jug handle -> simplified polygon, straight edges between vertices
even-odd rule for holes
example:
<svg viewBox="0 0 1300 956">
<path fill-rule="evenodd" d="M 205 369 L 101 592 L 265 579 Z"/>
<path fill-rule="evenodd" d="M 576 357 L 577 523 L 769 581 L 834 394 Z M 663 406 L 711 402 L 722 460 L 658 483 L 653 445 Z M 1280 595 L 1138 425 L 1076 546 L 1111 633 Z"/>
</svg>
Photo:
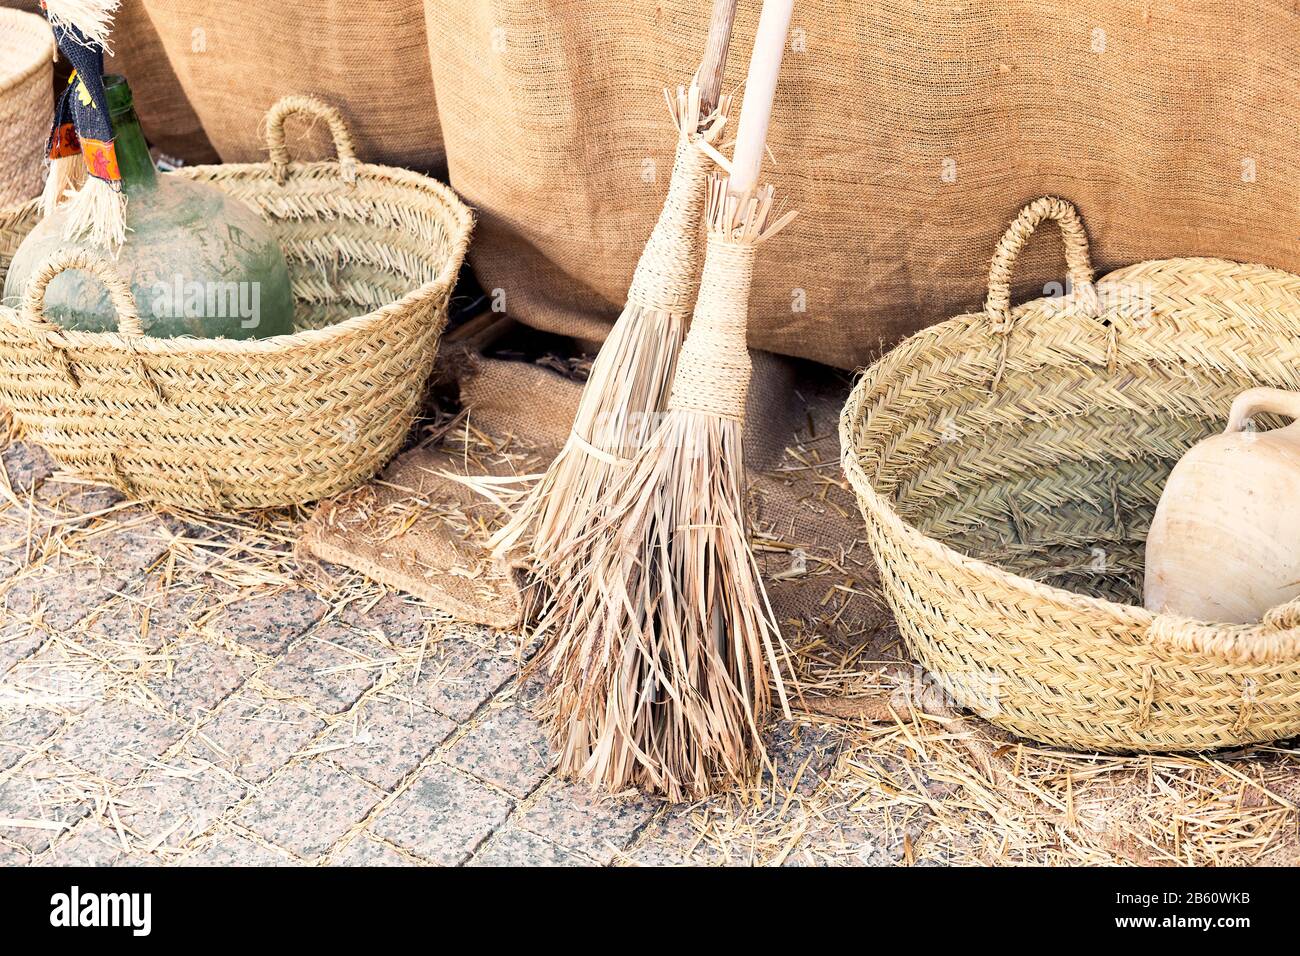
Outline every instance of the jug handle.
<svg viewBox="0 0 1300 956">
<path fill-rule="evenodd" d="M 1247 390 L 1236 397 L 1232 405 L 1225 434 L 1235 433 L 1245 430 L 1246 421 L 1257 413 L 1272 413 L 1300 420 L 1300 392 L 1296 392 L 1266 387 L 1258 387 Z"/>
</svg>

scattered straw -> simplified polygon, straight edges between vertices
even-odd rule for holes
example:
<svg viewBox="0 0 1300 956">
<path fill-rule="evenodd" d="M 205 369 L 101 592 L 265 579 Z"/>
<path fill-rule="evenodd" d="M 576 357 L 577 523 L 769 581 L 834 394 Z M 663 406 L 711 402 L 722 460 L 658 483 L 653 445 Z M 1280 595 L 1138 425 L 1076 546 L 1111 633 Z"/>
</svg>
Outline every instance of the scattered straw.
<svg viewBox="0 0 1300 956">
<path fill-rule="evenodd" d="M 376 682 L 351 709 L 325 718 L 325 729 L 301 745 L 298 760 L 333 758 L 355 746 L 375 705 L 394 701 L 418 715 L 422 683 L 463 683 L 467 658 L 512 664 L 518 654 L 516 637 L 459 625 L 344 569 L 330 567 L 307 581 L 291 550 L 304 512 L 245 512 L 220 518 L 177 512 L 148 513 L 106 491 L 56 474 L 31 493 L 8 472 L 0 482 L 0 558 L 16 564 L 0 590 L 0 658 L 15 646 L 33 649 L 0 677 L 0 719 L 44 711 L 71 727 L 93 708 L 113 705 L 126 714 L 169 715 L 185 724 L 185 735 L 161 755 L 120 753 L 141 771 L 134 779 L 105 780 L 50 756 L 64 729 L 19 751 L 0 738 L 0 791 L 15 787 L 31 798 L 13 817 L 36 825 L 4 829 L 0 842 L 7 852 L 53 837 L 45 862 L 83 862 L 96 851 L 148 863 L 177 863 L 255 836 L 232 825 L 258 788 L 216 813 L 167 797 L 168 785 L 241 786 L 239 747 L 215 747 L 213 721 L 232 712 L 249 725 L 300 723 L 307 717 L 262 680 L 274 661 L 223 635 L 220 615 L 241 601 L 293 586 L 310 586 L 327 604 L 321 624 L 298 640 L 317 640 L 322 628 L 340 621 L 369 641 Z M 762 562 L 789 567 L 794 545 L 808 553 L 808 586 L 828 601 L 811 619 L 781 621 L 798 671 L 793 721 L 775 721 L 763 729 L 774 768 L 703 802 L 659 805 L 653 818 L 617 856 L 616 863 L 721 865 L 966 864 L 1033 865 L 1235 865 L 1300 863 L 1300 750 L 1291 742 L 1206 755 L 1121 757 L 1071 752 L 1010 738 L 971 715 L 952 712 L 930 681 L 903 658 L 898 636 L 881 612 L 875 579 L 853 554 L 822 553 L 788 527 L 764 527 Z M 247 680 L 211 713 L 171 708 L 157 693 L 190 649 L 214 643 L 252 668 Z M 421 435 L 451 440 L 471 468 L 500 456 L 527 458 L 521 445 L 444 428 L 450 417 L 429 421 Z M 86 614 L 72 626 L 62 623 L 68 601 L 80 592 Z M 503 693 L 526 704 L 533 692 L 511 682 Z M 805 458 L 818 446 L 811 430 L 799 439 Z M 130 550 L 112 530 L 129 525 Z M 79 822 L 67 815 L 89 804 L 91 813 Z M 395 796 L 383 799 L 373 814 L 385 813 Z"/>
</svg>

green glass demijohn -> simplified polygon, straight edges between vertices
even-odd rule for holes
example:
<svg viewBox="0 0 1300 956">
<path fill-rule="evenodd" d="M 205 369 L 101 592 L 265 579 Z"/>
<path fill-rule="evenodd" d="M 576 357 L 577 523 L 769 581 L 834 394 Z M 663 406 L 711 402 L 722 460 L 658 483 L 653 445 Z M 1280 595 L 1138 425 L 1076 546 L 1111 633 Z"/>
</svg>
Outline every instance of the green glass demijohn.
<svg viewBox="0 0 1300 956">
<path fill-rule="evenodd" d="M 123 76 L 109 75 L 104 79 L 120 172 L 126 196 L 126 241 L 118 251 L 97 250 L 130 285 L 145 334 L 156 337 L 192 336 L 209 338 L 250 339 L 291 333 L 293 322 L 293 299 L 285 258 L 270 228 L 251 208 L 210 185 L 175 176 L 159 176 L 155 170 L 133 104 L 129 86 Z M 45 293 L 45 315 L 64 328 L 96 332 L 115 331 L 118 323 L 106 289 L 97 279 L 71 269 L 53 278 Z M 17 307 L 33 272 L 60 250 L 79 245 L 65 240 L 66 204 L 37 225 L 19 246 L 5 278 L 4 302 Z"/>
</svg>

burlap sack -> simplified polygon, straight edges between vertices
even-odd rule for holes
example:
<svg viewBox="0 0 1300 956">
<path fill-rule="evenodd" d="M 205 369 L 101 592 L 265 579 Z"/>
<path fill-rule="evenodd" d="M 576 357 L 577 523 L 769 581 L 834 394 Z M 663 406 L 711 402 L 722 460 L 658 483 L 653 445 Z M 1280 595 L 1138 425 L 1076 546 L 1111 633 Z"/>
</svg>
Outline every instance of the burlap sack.
<svg viewBox="0 0 1300 956">
<path fill-rule="evenodd" d="M 126 76 L 131 85 L 133 96 L 145 135 L 151 144 L 166 155 L 190 165 L 217 162 L 219 158 L 208 139 L 198 118 L 166 55 L 158 33 L 142 0 L 123 0 L 117 16 L 113 40 L 114 56 L 106 65 L 109 70 Z"/>
<path fill-rule="evenodd" d="M 424 599 L 433 607 L 466 622 L 510 630 L 522 624 L 523 598 L 510 568 L 485 553 L 483 529 L 497 516 L 497 509 L 465 485 L 444 476 L 464 471 L 456 455 L 440 447 L 419 447 L 399 457 L 376 479 L 321 505 L 301 532 L 297 554 L 352 568 L 388 586 Z"/>
<path fill-rule="evenodd" d="M 1292 145 L 1299 118 L 1300 8 L 1281 0 L 1123 3 L 1118 0 L 1008 0 L 1004 2 L 799 0 L 775 106 L 767 174 L 801 218 L 765 252 L 753 300 L 751 345 L 848 368 L 867 361 L 880 344 L 979 303 L 995 239 L 1028 197 L 1057 193 L 1075 202 L 1091 227 L 1099 267 L 1185 254 L 1209 254 L 1300 269 L 1293 212 L 1300 200 L 1300 161 Z M 659 209 L 674 148 L 658 87 L 689 77 L 701 52 L 710 5 L 694 0 L 633 4 L 609 0 L 427 0 L 428 36 L 452 183 L 481 214 L 471 259 L 484 286 L 500 290 L 510 314 L 535 327 L 597 339 L 620 309 L 637 256 Z M 1022 294 L 1062 275 L 1057 238 L 1037 237 L 1017 276 Z M 727 77 L 732 88 L 743 78 L 760 2 L 741 2 Z"/>
<path fill-rule="evenodd" d="M 443 157 L 420 0 L 386 0 L 382 3 L 338 0 L 310 0 L 294 3 L 269 3 L 262 0 L 228 0 L 219 4 L 201 0 L 140 0 L 146 9 L 172 67 L 222 162 L 265 161 L 265 144 L 259 124 L 270 105 L 288 93 L 311 93 L 340 108 L 350 128 L 359 158 L 429 172 L 442 168 Z M 318 129 L 297 143 L 291 130 L 290 148 L 294 155 L 327 156 L 331 148 L 326 131 Z"/>
</svg>

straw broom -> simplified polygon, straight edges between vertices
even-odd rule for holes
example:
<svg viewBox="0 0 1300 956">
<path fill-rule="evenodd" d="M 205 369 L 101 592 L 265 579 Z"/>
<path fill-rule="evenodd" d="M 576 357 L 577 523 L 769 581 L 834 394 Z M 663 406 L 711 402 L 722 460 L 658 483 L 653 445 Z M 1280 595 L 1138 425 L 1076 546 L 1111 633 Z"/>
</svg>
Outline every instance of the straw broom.
<svg viewBox="0 0 1300 956">
<path fill-rule="evenodd" d="M 556 592 L 541 654 L 553 678 L 542 707 L 559 750 L 561 772 L 617 792 L 631 785 L 676 799 L 705 797 L 721 779 L 744 783 L 762 750 L 758 727 L 771 709 L 773 683 L 788 718 L 789 710 L 779 666 L 780 633 L 748 542 L 741 438 L 751 369 L 746 340 L 748 301 L 757 247 L 786 225 L 793 214 L 774 220 L 772 188 L 755 186 L 793 0 L 766 0 L 760 21 L 730 179 L 713 177 L 707 199 L 707 254 L 697 307 L 678 364 L 665 420 L 619 483 L 597 504 L 601 516 L 582 546 L 582 564 Z"/>
<path fill-rule="evenodd" d="M 666 96 L 679 138 L 665 205 L 637 265 L 624 309 L 594 361 L 567 443 L 506 524 L 488 543 L 497 558 L 525 543 L 529 550 L 532 583 L 548 586 L 567 577 L 576 561 L 576 543 L 589 526 L 595 505 L 612 484 L 622 479 L 628 464 L 650 436 L 664 409 L 699 276 L 701 220 L 713 148 L 725 123 L 730 99 L 719 94 L 737 0 L 715 0 L 706 52 L 692 84 Z"/>
</svg>

